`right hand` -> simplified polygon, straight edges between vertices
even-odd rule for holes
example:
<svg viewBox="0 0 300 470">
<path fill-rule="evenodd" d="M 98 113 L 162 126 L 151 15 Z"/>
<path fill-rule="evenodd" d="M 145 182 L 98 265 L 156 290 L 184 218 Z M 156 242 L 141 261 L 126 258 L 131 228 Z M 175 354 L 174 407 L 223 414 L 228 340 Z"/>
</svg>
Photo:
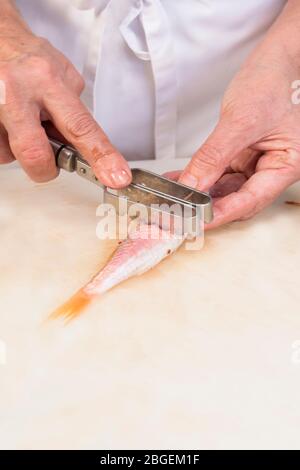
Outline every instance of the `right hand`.
<svg viewBox="0 0 300 470">
<path fill-rule="evenodd" d="M 84 86 L 84 81 L 71 63 L 45 39 L 35 36 L 22 21 L 14 18 L 0 25 L 0 79 L 5 90 L 4 103 L 0 104 L 0 163 L 8 163 L 17 159 L 30 178 L 37 182 L 44 182 L 56 177 L 58 173 L 53 152 L 49 143 L 41 121 L 49 119 L 62 136 L 82 154 L 92 167 L 95 174 L 104 185 L 114 188 L 126 186 L 131 182 L 131 173 L 127 163 L 120 153 L 115 149 L 79 98 Z"/>
</svg>

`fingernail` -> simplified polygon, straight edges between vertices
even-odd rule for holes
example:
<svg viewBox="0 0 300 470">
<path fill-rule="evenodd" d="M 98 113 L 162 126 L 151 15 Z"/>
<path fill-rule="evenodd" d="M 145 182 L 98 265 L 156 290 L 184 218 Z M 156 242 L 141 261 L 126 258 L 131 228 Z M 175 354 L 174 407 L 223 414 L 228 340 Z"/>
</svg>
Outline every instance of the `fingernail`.
<svg viewBox="0 0 300 470">
<path fill-rule="evenodd" d="M 124 186 L 130 183 L 131 179 L 130 175 L 126 170 L 122 169 L 121 170 L 117 170 L 112 172 L 111 171 L 110 178 L 113 184 L 118 186 L 120 185 L 124 185 Z"/>
<path fill-rule="evenodd" d="M 198 183 L 198 179 L 193 175 L 189 173 L 185 173 L 180 179 L 180 183 L 181 183 L 190 187 L 195 188 L 197 187 Z"/>
</svg>

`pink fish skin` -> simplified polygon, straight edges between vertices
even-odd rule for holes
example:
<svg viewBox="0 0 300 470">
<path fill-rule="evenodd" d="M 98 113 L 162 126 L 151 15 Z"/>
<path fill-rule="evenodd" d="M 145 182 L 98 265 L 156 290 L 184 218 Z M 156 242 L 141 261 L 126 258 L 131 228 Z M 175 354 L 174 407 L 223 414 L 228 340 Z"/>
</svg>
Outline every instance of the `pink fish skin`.
<svg viewBox="0 0 300 470">
<path fill-rule="evenodd" d="M 108 262 L 101 271 L 65 304 L 52 314 L 53 317 L 64 316 L 71 319 L 81 313 L 82 309 L 87 306 L 94 297 L 101 295 L 115 286 L 131 277 L 142 274 L 151 269 L 166 257 L 178 249 L 180 245 L 184 242 L 185 238 L 171 233 L 164 230 L 155 225 L 149 225 L 141 223 L 131 232 L 126 240 L 122 241 Z"/>
<path fill-rule="evenodd" d="M 142 274 L 156 265 L 164 258 L 172 253 L 183 243 L 183 239 L 164 231 L 157 226 L 152 225 L 140 224 L 135 231 L 130 233 L 128 238 L 120 244 L 107 264 L 82 290 L 89 295 L 97 295 L 102 294 L 118 284 L 133 276 Z"/>
</svg>

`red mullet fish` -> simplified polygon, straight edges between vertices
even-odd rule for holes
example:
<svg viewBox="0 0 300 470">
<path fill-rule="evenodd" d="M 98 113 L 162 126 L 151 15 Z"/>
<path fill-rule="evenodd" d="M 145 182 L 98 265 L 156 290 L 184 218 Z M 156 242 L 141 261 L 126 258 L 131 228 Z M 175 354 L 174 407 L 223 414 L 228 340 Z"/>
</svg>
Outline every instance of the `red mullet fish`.
<svg viewBox="0 0 300 470">
<path fill-rule="evenodd" d="M 51 317 L 58 317 L 62 316 L 68 319 L 74 318 L 96 297 L 101 295 L 115 286 L 131 277 L 142 274 L 154 267 L 162 260 L 178 249 L 185 239 L 177 234 L 173 234 L 160 228 L 156 225 L 149 225 L 141 223 L 134 230 L 129 233 L 128 238 L 120 243 L 108 262 L 100 272 L 68 301 L 53 313 Z"/>
</svg>

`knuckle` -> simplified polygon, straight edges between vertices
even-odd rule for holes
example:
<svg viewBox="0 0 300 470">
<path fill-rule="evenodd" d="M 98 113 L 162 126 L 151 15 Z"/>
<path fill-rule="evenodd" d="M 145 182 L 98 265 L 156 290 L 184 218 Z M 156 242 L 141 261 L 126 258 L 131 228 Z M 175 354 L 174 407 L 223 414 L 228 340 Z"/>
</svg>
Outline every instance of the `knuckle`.
<svg viewBox="0 0 300 470">
<path fill-rule="evenodd" d="M 256 171 L 262 171 L 266 169 L 278 170 L 284 173 L 297 173 L 299 170 L 299 157 L 292 152 L 288 151 L 280 151 L 282 152 L 266 154 L 260 158 L 260 159 L 257 163 L 256 167 Z"/>
<path fill-rule="evenodd" d="M 34 144 L 22 144 L 18 146 L 17 146 L 15 150 L 19 155 L 21 155 L 25 162 L 28 167 L 33 168 L 40 164 L 42 164 L 47 158 L 44 151 L 42 147 Z"/>
<path fill-rule="evenodd" d="M 102 143 L 104 143 L 103 147 L 97 147 L 93 149 L 93 161 L 92 163 L 94 164 L 100 160 L 105 159 L 109 160 L 111 158 L 109 157 L 115 156 L 116 153 L 114 148 L 108 145 L 108 141 L 105 146 L 105 142 Z"/>
<path fill-rule="evenodd" d="M 296 172 L 298 168 L 299 163 L 298 162 L 298 158 L 293 158 L 293 156 L 287 152 L 284 152 L 274 158 L 274 162 L 273 163 L 276 168 L 282 168 L 286 170 L 287 171 Z"/>
<path fill-rule="evenodd" d="M 76 92 L 76 94 L 80 95 L 83 90 L 85 86 L 85 82 L 83 77 L 82 76 L 77 70 L 70 62 L 66 61 L 65 64 L 65 71 L 63 77 L 64 82 L 67 84 L 68 88 L 70 88 Z"/>
<path fill-rule="evenodd" d="M 78 113 L 74 113 L 70 116 L 67 119 L 66 127 L 68 132 L 74 136 L 79 138 L 84 137 L 91 137 L 95 135 L 98 129 L 97 125 L 88 112 L 82 112 Z"/>
<path fill-rule="evenodd" d="M 200 169 L 204 167 L 210 170 L 214 170 L 220 167 L 220 165 L 222 161 L 222 157 L 221 153 L 218 148 L 210 144 L 204 144 L 201 149 L 199 153 L 195 155 L 193 163 L 195 167 Z"/>
<path fill-rule="evenodd" d="M 78 74 L 79 83 L 80 83 L 83 88 L 85 85 L 85 81 L 82 75 Z"/>
<path fill-rule="evenodd" d="M 85 81 L 83 77 L 76 71 L 76 72 L 74 76 L 74 81 L 75 87 L 79 92 L 80 93 L 82 92 L 85 86 Z"/>
</svg>

